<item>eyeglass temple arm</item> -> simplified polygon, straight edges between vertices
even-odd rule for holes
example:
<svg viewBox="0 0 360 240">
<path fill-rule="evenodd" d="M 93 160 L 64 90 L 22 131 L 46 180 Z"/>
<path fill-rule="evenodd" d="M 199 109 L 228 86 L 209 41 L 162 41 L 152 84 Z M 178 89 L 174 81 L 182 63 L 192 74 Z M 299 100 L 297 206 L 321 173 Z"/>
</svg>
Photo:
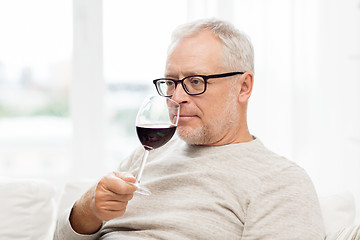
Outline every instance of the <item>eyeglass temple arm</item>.
<svg viewBox="0 0 360 240">
<path fill-rule="evenodd" d="M 209 75 L 205 77 L 207 78 L 218 78 L 231 76 L 239 74 L 243 74 L 246 72 L 231 72 L 227 73 L 219 74 Z"/>
</svg>

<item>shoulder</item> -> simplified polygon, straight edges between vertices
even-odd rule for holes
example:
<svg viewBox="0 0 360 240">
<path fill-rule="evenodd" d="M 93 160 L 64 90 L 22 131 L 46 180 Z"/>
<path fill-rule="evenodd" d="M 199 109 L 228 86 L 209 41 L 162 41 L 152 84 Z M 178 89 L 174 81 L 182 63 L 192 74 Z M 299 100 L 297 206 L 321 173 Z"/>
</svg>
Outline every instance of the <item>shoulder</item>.
<svg viewBox="0 0 360 240">
<path fill-rule="evenodd" d="M 253 156 L 255 160 L 253 166 L 256 170 L 256 183 L 251 188 L 251 197 L 247 213 L 249 225 L 253 225 L 254 229 L 268 229 L 267 235 L 272 236 L 278 236 L 278 239 L 288 239 L 289 229 L 291 229 L 292 239 L 323 239 L 323 226 L 320 208 L 316 192 L 312 182 L 305 170 L 294 162 L 287 159 L 272 152 L 264 147 L 257 146 L 258 152 Z M 262 217 L 266 215 L 266 220 Z M 270 228 L 265 226 L 271 226 Z"/>
<path fill-rule="evenodd" d="M 277 154 L 265 147 L 259 139 L 253 141 L 245 144 L 235 144 L 222 150 L 222 163 L 230 166 L 235 179 L 237 179 L 237 185 L 243 185 L 252 186 L 252 194 L 257 195 L 257 193 L 261 194 L 261 192 L 274 192 L 278 189 L 282 189 L 284 194 L 293 192 L 294 193 L 305 191 L 311 191 L 313 195 L 313 185 L 311 180 L 305 170 L 296 163 L 284 157 Z"/>
<path fill-rule="evenodd" d="M 256 176 L 260 179 L 267 180 L 273 176 L 276 176 L 281 173 L 285 173 L 295 171 L 299 172 L 299 174 L 304 173 L 304 170 L 295 163 L 296 162 L 291 161 L 284 157 L 277 154 L 265 147 L 259 139 L 254 140 L 246 143 L 233 144 L 225 146 L 219 149 L 217 153 L 218 154 L 223 157 L 224 161 L 234 161 L 237 169 L 248 170 L 251 174 Z"/>
<path fill-rule="evenodd" d="M 254 172 L 256 172 L 256 177 L 259 187 L 254 191 L 261 195 L 265 194 L 270 198 L 277 198 L 292 199 L 297 198 L 306 200 L 317 201 L 316 194 L 312 181 L 306 171 L 300 166 L 297 163 L 275 153 L 268 149 L 259 140 L 252 147 L 253 151 L 249 155 L 251 159 L 251 165 Z"/>
</svg>

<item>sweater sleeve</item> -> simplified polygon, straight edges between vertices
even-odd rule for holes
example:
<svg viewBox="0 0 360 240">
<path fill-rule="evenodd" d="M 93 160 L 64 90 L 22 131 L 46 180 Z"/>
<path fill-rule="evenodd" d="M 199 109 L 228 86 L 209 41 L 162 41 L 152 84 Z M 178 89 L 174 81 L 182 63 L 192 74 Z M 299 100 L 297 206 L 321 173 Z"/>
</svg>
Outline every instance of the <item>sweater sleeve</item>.
<svg viewBox="0 0 360 240">
<path fill-rule="evenodd" d="M 54 240 L 95 240 L 99 239 L 100 235 L 100 230 L 97 232 L 93 234 L 89 235 L 85 235 L 79 234 L 73 230 L 70 223 L 69 218 L 71 212 L 71 208 L 67 210 L 61 215 L 60 215 L 57 221 L 56 228 L 54 234 Z"/>
<path fill-rule="evenodd" d="M 310 179 L 303 169 L 292 166 L 264 180 L 261 184 L 260 190 L 256 192 L 250 201 L 248 208 L 242 239 L 251 240 L 271 240 L 275 239 L 280 240 L 323 240 L 325 237 L 323 222 L 319 203 L 316 192 Z"/>
</svg>

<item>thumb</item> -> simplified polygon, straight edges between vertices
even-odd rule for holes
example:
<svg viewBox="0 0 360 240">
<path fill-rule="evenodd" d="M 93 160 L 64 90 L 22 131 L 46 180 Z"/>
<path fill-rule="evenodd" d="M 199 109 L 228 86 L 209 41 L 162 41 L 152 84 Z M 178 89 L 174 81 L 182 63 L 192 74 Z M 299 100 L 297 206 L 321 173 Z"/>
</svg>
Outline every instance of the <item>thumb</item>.
<svg viewBox="0 0 360 240">
<path fill-rule="evenodd" d="M 114 171 L 114 175 L 119 178 L 127 182 L 134 183 L 136 182 L 136 179 L 131 173 L 127 172 L 120 172 Z"/>
</svg>

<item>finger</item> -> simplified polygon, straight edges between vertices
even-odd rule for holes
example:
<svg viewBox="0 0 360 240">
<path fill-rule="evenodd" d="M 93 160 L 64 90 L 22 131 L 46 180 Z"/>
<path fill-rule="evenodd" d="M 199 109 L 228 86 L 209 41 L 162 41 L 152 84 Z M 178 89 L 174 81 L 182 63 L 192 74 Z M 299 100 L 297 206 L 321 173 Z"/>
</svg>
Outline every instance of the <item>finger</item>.
<svg viewBox="0 0 360 240">
<path fill-rule="evenodd" d="M 129 194 L 118 194 L 111 191 L 101 192 L 99 191 L 96 195 L 97 199 L 104 201 L 112 201 L 125 202 L 129 201 L 133 198 L 134 194 L 133 193 Z"/>
<path fill-rule="evenodd" d="M 96 208 L 101 211 L 122 211 L 126 209 L 128 203 L 126 200 L 125 202 L 119 201 L 105 201 L 107 202 L 103 202 L 95 203 Z"/>
<path fill-rule="evenodd" d="M 108 221 L 124 215 L 126 211 L 126 209 L 118 211 L 107 211 L 103 213 L 99 214 L 99 217 L 105 221 Z"/>
<path fill-rule="evenodd" d="M 112 195 L 113 199 L 111 200 L 115 201 L 122 202 L 127 202 L 131 200 L 134 196 L 134 194 L 120 194 L 122 195 L 115 194 L 113 197 Z"/>
<path fill-rule="evenodd" d="M 106 210 L 98 211 L 97 215 L 98 215 L 100 219 L 107 221 L 124 215 L 126 211 L 126 208 L 119 210 Z"/>
<path fill-rule="evenodd" d="M 133 193 L 129 194 L 118 194 L 111 191 L 110 190 L 104 191 L 99 190 L 99 191 L 95 193 L 95 199 L 98 201 L 113 201 L 122 202 L 126 202 L 130 201 L 133 197 L 134 195 Z"/>
<path fill-rule="evenodd" d="M 132 194 L 136 191 L 137 187 L 128 183 L 121 178 L 117 176 L 117 172 L 108 175 L 103 179 L 99 182 L 100 187 L 101 187 L 105 190 L 111 191 L 113 193 L 121 195 L 125 194 Z M 129 176 L 130 177 L 125 176 L 124 178 L 127 179 L 127 178 L 131 179 L 133 177 Z M 119 175 L 122 176 L 124 175 Z"/>
</svg>

